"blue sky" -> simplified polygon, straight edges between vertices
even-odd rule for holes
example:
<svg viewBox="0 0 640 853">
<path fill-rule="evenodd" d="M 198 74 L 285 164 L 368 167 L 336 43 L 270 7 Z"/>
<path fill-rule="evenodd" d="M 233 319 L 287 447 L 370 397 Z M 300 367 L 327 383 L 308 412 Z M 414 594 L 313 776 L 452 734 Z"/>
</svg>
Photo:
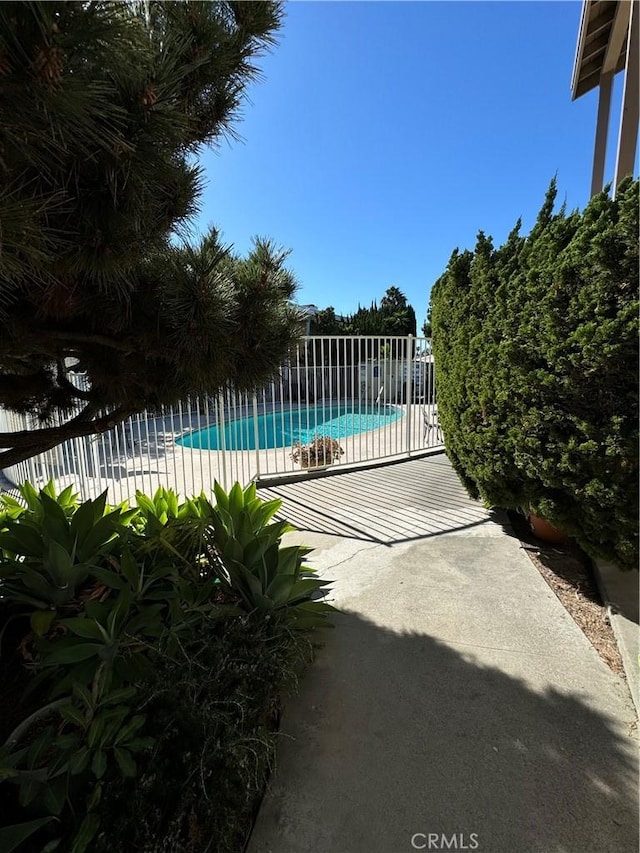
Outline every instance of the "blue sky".
<svg viewBox="0 0 640 853">
<path fill-rule="evenodd" d="M 289 2 L 278 48 L 260 61 L 264 79 L 254 86 L 237 129 L 244 139 L 202 154 L 207 180 L 196 228 L 219 227 L 238 251 L 246 252 L 254 235 L 269 236 L 292 251 L 289 262 L 301 285 L 297 301 L 348 313 L 381 297 L 388 286 L 399 286 L 416 310 L 419 327 L 425 316 L 431 287 L 443 270 L 454 247 L 472 247 L 479 228 L 501 242 L 521 215 L 525 232 L 531 228 L 551 177 L 557 173 L 560 201 L 565 200 L 571 210 L 588 202 L 597 102 L 596 91 L 570 101 L 570 81 L 581 8 L 580 2 L 449 2 Z M 617 75 L 606 177 L 611 179 L 621 87 L 621 75 Z"/>
</svg>

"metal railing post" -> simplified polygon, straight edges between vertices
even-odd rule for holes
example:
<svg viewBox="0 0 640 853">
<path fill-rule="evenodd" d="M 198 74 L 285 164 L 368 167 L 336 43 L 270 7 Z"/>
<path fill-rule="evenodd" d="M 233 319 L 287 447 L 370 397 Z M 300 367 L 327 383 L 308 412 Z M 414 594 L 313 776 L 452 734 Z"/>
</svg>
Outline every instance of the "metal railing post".
<svg viewBox="0 0 640 853">
<path fill-rule="evenodd" d="M 253 412 L 254 430 L 255 452 L 255 460 L 256 470 L 255 479 L 259 481 L 260 475 L 260 457 L 259 438 L 258 415 L 258 409 L 257 394 L 254 390 L 253 397 Z"/>
<path fill-rule="evenodd" d="M 220 431 L 221 456 L 222 478 L 222 484 L 224 489 L 227 490 L 226 449 L 225 420 L 225 412 L 223 392 L 221 391 L 218 396 L 218 427 Z"/>
<path fill-rule="evenodd" d="M 413 369 L 413 336 L 409 335 L 407 339 L 407 367 L 406 390 L 407 443 L 407 455 L 411 455 L 412 443 L 412 434 L 411 430 L 412 426 L 411 410 L 412 406 L 412 391 Z"/>
</svg>

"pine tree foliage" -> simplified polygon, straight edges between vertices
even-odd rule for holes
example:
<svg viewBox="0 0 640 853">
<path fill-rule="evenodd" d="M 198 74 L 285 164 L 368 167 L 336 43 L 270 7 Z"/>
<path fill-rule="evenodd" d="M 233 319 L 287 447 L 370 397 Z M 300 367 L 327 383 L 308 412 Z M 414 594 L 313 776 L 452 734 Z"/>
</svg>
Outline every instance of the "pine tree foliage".
<svg viewBox="0 0 640 853">
<path fill-rule="evenodd" d="M 228 381 L 243 389 L 269 378 L 299 332 L 299 320 L 289 304 L 296 282 L 285 264 L 287 254 L 267 240 L 257 240 L 247 258 L 233 256 L 214 230 L 197 245 L 186 243 L 190 219 L 197 209 L 203 179 L 196 157 L 200 149 L 232 136 L 248 84 L 259 75 L 254 60 L 274 44 L 283 11 L 276 2 L 10 2 L 0 6 L 0 405 L 36 415 L 42 427 L 28 433 L 0 434 L 0 468 L 15 463 L 68 438 L 104 430 L 133 412 L 174 402 L 190 393 L 212 392 Z M 76 378 L 80 371 L 86 376 L 82 391 Z M 81 414 L 68 419 L 82 402 Z"/>
<path fill-rule="evenodd" d="M 471 493 L 499 507 L 527 507 L 574 534 L 588 552 L 612 559 L 625 567 L 638 567 L 638 182 L 628 179 L 620 186 L 614 201 L 604 192 L 593 198 L 583 213 L 553 212 L 556 195 L 555 180 L 551 185 L 530 236 L 521 236 L 519 222 L 502 246 L 496 248 L 481 231 L 473 252 L 453 252 L 446 271 L 433 288 L 431 302 L 439 410 L 449 456 Z"/>
</svg>

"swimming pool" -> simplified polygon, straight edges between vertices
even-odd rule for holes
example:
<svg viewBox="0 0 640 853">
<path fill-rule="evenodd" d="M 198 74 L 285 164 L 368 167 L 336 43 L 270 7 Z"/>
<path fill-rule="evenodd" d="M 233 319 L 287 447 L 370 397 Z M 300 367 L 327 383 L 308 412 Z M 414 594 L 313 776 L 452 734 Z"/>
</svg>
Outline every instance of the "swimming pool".
<svg viewBox="0 0 640 853">
<path fill-rule="evenodd" d="M 257 416 L 258 449 L 271 449 L 291 446 L 297 442 L 304 444 L 310 442 L 314 436 L 327 436 L 338 440 L 364 432 L 380 428 L 401 418 L 404 413 L 400 408 L 389 405 L 364 405 L 341 403 L 332 405 L 287 409 Z M 176 440 L 177 444 L 190 448 L 206 450 L 256 450 L 256 431 L 254 417 L 247 417 L 226 423 L 224 427 L 224 437 L 219 426 L 193 432 Z"/>
</svg>

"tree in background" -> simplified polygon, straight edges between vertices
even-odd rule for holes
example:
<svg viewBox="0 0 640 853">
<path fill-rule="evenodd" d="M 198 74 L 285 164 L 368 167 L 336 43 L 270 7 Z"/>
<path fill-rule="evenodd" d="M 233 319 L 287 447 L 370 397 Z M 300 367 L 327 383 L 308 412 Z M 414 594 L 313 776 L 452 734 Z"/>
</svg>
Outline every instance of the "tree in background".
<svg viewBox="0 0 640 853">
<path fill-rule="evenodd" d="M 431 338 L 432 334 L 431 313 L 431 305 L 428 306 L 426 319 L 423 323 L 422 328 L 422 333 L 424 337 Z"/>
<path fill-rule="evenodd" d="M 334 306 L 329 306 L 328 308 L 319 310 L 311 319 L 311 335 L 323 335 L 327 336 L 344 334 L 344 319 L 336 316 Z"/>
<path fill-rule="evenodd" d="M 258 75 L 253 60 L 272 45 L 281 20 L 280 2 L 161 2 L 139 3 L 21 2 L 0 5 L 0 405 L 38 417 L 40 429 L 0 435 L 0 467 L 7 467 L 73 437 L 105 431 L 134 412 L 173 403 L 191 393 L 213 392 L 228 380 L 243 389 L 270 378 L 299 332 L 298 317 L 288 302 L 296 288 L 293 276 L 285 267 L 286 253 L 261 239 L 244 260 L 232 255 L 214 231 L 197 245 L 177 244 L 176 235 L 184 239 L 202 188 L 202 172 L 194 159 L 201 147 L 233 135 L 232 125 L 249 83 Z M 74 378 L 80 370 L 85 375 L 81 388 Z"/>
<path fill-rule="evenodd" d="M 409 305 L 405 296 L 396 286 L 388 288 L 380 303 L 381 324 L 383 329 L 383 334 L 392 335 L 416 335 L 416 316 L 413 307 Z"/>
<path fill-rule="evenodd" d="M 393 286 L 387 289 L 378 306 L 377 302 L 373 301 L 369 309 L 359 306 L 355 313 L 346 318 L 344 325 L 346 330 L 345 334 L 362 335 L 396 336 L 416 335 L 416 320 L 414 308 L 408 303 L 404 294 L 397 287 Z"/>
<path fill-rule="evenodd" d="M 384 337 L 416 335 L 416 320 L 414 308 L 409 305 L 403 293 L 396 287 L 391 286 L 385 293 L 379 306 L 374 302 L 369 310 L 360 308 L 348 321 L 352 334 Z M 381 342 L 373 340 L 363 343 L 361 349 L 364 357 L 377 357 Z M 394 358 L 405 352 L 404 344 L 398 345 L 398 341 L 391 341 L 390 344 L 381 344 L 387 347 L 388 355 Z"/>
<path fill-rule="evenodd" d="M 382 323 L 382 317 L 376 302 L 374 300 L 369 308 L 364 308 L 359 305 L 355 313 L 346 318 L 345 326 L 347 334 L 356 335 L 379 335 L 383 334 Z"/>
</svg>

